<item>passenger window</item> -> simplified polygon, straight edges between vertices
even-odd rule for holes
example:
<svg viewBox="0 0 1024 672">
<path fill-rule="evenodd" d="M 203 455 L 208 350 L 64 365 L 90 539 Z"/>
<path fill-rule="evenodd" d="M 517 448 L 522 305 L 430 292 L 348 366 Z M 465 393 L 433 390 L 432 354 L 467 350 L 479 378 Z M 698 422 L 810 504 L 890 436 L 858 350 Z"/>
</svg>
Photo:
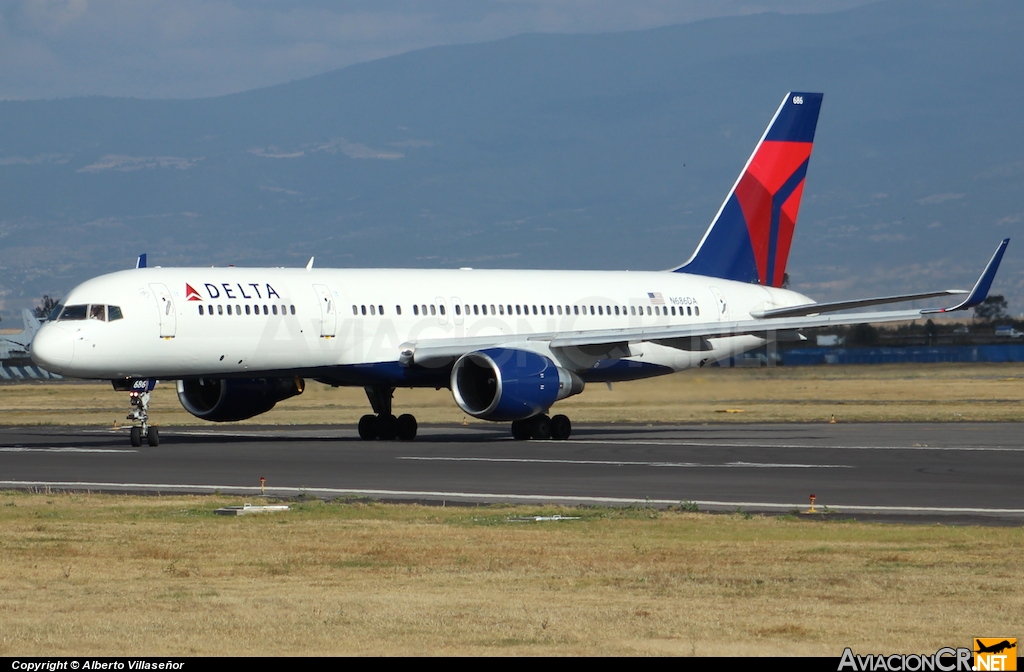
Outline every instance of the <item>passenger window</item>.
<svg viewBox="0 0 1024 672">
<path fill-rule="evenodd" d="M 396 305 L 396 315 L 401 316 L 401 307 L 400 305 Z M 293 313 L 294 315 L 294 311 L 293 309 Z"/>
<path fill-rule="evenodd" d="M 461 314 L 461 306 L 457 303 L 454 307 L 455 312 L 456 316 L 462 315 Z"/>
<path fill-rule="evenodd" d="M 521 306 L 518 304 L 516 304 L 515 309 L 515 311 L 517 315 L 521 315 Z"/>
<path fill-rule="evenodd" d="M 217 306 L 217 311 L 218 315 L 223 315 L 224 313 L 223 309 L 223 305 L 219 304 Z"/>
<path fill-rule="evenodd" d="M 473 307 L 473 313 L 474 315 L 478 315 L 479 313 L 479 306 L 476 304 L 474 304 Z"/>
<path fill-rule="evenodd" d="M 436 309 L 435 305 L 431 304 L 430 307 L 430 313 L 432 316 L 436 315 Z"/>
<path fill-rule="evenodd" d="M 376 313 L 376 308 L 374 305 L 370 305 L 369 311 L 370 315 L 375 315 Z"/>
<path fill-rule="evenodd" d="M 247 315 L 251 315 L 251 306 L 250 304 L 246 304 L 245 309 L 245 314 Z"/>
<path fill-rule="evenodd" d="M 378 314 L 380 315 L 384 315 L 384 310 L 382 305 L 378 305 Z"/>
<path fill-rule="evenodd" d="M 504 315 L 505 314 L 505 310 L 504 306 L 499 304 L 498 309 L 499 307 L 499 313 L 500 315 Z"/>
<path fill-rule="evenodd" d="M 229 303 L 226 308 L 227 312 L 228 315 L 232 315 L 232 308 Z"/>
<path fill-rule="evenodd" d="M 445 307 L 443 304 L 439 306 L 440 315 L 446 315 L 446 312 Z"/>
<path fill-rule="evenodd" d="M 419 309 L 417 305 L 415 303 L 413 306 L 413 311 L 414 315 L 419 315 Z"/>
<path fill-rule="evenodd" d="M 494 303 L 493 305 L 492 303 L 490 306 L 490 313 L 491 315 L 495 315 L 497 314 Z"/>
<path fill-rule="evenodd" d="M 204 316 L 204 307 L 201 303 L 199 306 L 198 304 L 198 314 L 202 316 L 203 314 Z"/>
</svg>

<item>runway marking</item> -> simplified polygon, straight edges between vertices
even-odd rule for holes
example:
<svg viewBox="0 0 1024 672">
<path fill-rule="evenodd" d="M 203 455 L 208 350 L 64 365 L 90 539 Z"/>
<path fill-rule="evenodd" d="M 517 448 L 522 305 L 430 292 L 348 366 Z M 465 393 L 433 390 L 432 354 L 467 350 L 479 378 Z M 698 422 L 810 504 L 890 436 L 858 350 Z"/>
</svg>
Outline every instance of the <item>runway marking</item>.
<svg viewBox="0 0 1024 672">
<path fill-rule="evenodd" d="M 418 498 L 477 501 L 484 500 L 504 502 L 584 504 L 605 505 L 677 505 L 685 501 L 692 501 L 700 507 L 715 509 L 779 510 L 784 511 L 802 510 L 807 506 L 806 502 L 797 503 L 631 498 L 535 494 L 531 495 L 500 493 L 476 493 L 433 491 L 418 491 L 300 487 L 268 487 L 265 492 L 272 496 L 311 494 L 338 496 L 362 496 L 392 498 Z M 0 488 L 37 488 L 83 490 L 125 490 L 203 492 L 260 496 L 261 489 L 257 486 L 139 483 L 16 481 L 0 481 Z M 900 513 L 917 514 L 939 513 L 944 514 L 967 514 L 1024 516 L 1024 509 L 965 507 L 945 507 L 848 505 L 818 502 L 818 506 L 826 506 L 830 512 Z"/>
<path fill-rule="evenodd" d="M 35 447 L 8 446 L 4 447 L 0 447 L 0 452 L 18 452 L 16 453 L 26 452 L 63 453 L 137 453 L 137 450 L 125 449 L 111 449 L 91 448 L 69 447 Z"/>
<path fill-rule="evenodd" d="M 400 456 L 395 459 L 405 460 L 426 461 L 476 462 L 515 463 L 562 464 L 579 465 L 630 466 L 686 468 L 856 468 L 851 465 L 776 463 L 759 463 L 739 461 L 727 463 L 664 462 L 634 461 L 580 460 L 554 459 L 506 458 Z"/>
<path fill-rule="evenodd" d="M 617 446 L 634 445 L 695 447 L 720 448 L 774 448 L 797 449 L 865 450 L 946 451 L 987 452 L 1024 452 L 1024 447 L 988 446 L 955 447 L 951 446 L 865 446 L 855 445 L 849 446 L 825 444 L 789 444 L 769 442 L 759 443 L 740 443 L 657 440 L 611 440 L 571 439 L 567 441 L 557 441 L 551 440 L 542 442 L 563 445 L 584 444 Z"/>
</svg>

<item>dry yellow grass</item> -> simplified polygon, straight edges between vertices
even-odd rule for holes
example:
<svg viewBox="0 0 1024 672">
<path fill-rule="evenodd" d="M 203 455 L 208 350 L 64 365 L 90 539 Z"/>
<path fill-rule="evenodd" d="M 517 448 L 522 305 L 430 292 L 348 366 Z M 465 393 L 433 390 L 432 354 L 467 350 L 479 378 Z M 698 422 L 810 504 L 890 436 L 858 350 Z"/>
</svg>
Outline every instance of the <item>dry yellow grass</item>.
<svg viewBox="0 0 1024 672">
<path fill-rule="evenodd" d="M 228 518 L 211 514 L 226 499 L 186 497 L 151 498 L 0 492 L 0 656 L 65 655 L 563 654 L 838 655 L 846 645 L 858 652 L 933 652 L 941 646 L 968 646 L 973 636 L 1015 636 L 1024 631 L 1020 528 L 914 527 L 638 510 L 543 510 L 583 516 L 582 520 L 540 523 L 508 523 L 511 517 L 540 510 L 502 507 L 445 509 L 375 504 L 298 503 L 290 513 Z"/>
<path fill-rule="evenodd" d="M 664 422 L 677 423 L 740 422 L 825 422 L 834 414 L 839 422 L 870 421 L 1016 421 L 1024 418 L 1024 364 L 1008 364 L 952 364 L 729 369 L 715 368 L 685 372 L 655 379 L 613 385 L 611 391 L 603 384 L 589 384 L 583 394 L 559 403 L 556 408 L 578 422 Z M 128 409 L 126 394 L 114 392 L 108 383 L 31 383 L 0 385 L 0 424 L 111 424 L 123 421 Z M 370 409 L 362 388 L 331 388 L 308 380 L 305 394 L 278 404 L 272 411 L 247 422 L 261 424 L 353 424 Z M 447 391 L 398 389 L 395 394 L 395 411 L 414 413 L 421 423 L 461 423 L 465 418 Z M 155 424 L 166 426 L 203 423 L 183 410 L 175 397 L 173 384 L 160 384 L 155 391 L 150 413 Z"/>
</svg>

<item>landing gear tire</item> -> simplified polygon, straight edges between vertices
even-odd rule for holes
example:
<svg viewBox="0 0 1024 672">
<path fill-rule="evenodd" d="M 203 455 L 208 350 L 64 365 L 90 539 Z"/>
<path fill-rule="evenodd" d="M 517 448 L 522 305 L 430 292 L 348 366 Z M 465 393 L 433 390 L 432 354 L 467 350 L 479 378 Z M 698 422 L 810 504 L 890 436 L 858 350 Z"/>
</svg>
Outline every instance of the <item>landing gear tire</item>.
<svg viewBox="0 0 1024 672">
<path fill-rule="evenodd" d="M 146 433 L 148 445 L 151 447 L 155 447 L 159 446 L 159 435 L 157 427 L 149 427 Z"/>
<path fill-rule="evenodd" d="M 361 417 L 358 426 L 358 432 L 361 439 L 369 441 L 377 439 L 378 433 L 378 420 L 376 416 L 372 415 L 365 415 Z"/>
<path fill-rule="evenodd" d="M 418 424 L 414 416 L 410 414 L 403 414 L 397 418 L 397 436 L 400 440 L 407 441 L 413 440 L 416 436 L 418 428 Z"/>
<path fill-rule="evenodd" d="M 532 422 L 531 435 L 533 439 L 544 440 L 552 438 L 552 425 L 551 420 L 545 413 L 531 418 Z"/>
<path fill-rule="evenodd" d="M 378 439 L 386 441 L 392 441 L 396 439 L 399 430 L 397 418 L 393 415 L 382 415 L 377 417 L 377 435 Z"/>
<path fill-rule="evenodd" d="M 518 441 L 528 440 L 531 436 L 531 423 L 530 419 L 513 421 L 511 425 L 511 430 L 513 438 Z"/>
<path fill-rule="evenodd" d="M 142 435 L 141 428 L 136 426 L 132 426 L 130 432 L 130 439 L 132 447 L 140 447 L 142 444 Z"/>
<path fill-rule="evenodd" d="M 555 416 L 551 419 L 551 438 L 558 440 L 563 440 L 568 439 L 571 434 L 572 429 L 570 420 L 567 416 L 559 414 Z"/>
</svg>

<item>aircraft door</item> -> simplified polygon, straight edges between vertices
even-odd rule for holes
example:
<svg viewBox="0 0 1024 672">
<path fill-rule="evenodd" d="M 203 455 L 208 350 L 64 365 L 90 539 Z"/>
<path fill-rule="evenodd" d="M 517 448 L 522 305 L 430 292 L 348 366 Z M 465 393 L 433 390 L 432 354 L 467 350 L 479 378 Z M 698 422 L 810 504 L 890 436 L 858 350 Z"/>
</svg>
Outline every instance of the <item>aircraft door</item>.
<svg viewBox="0 0 1024 672">
<path fill-rule="evenodd" d="M 722 290 L 716 287 L 709 287 L 714 296 L 715 302 L 718 307 L 718 317 L 719 321 L 726 321 L 729 317 L 729 309 L 727 300 Z"/>
<path fill-rule="evenodd" d="M 321 314 L 321 331 L 320 336 L 323 338 L 332 338 L 336 335 L 337 323 L 337 302 L 330 288 L 324 285 L 316 284 L 313 287 L 317 295 Z"/>
<path fill-rule="evenodd" d="M 173 297 L 171 293 L 165 285 L 161 283 L 149 284 L 157 304 L 158 308 L 160 323 L 160 338 L 173 338 L 176 333 L 176 312 Z"/>
</svg>

